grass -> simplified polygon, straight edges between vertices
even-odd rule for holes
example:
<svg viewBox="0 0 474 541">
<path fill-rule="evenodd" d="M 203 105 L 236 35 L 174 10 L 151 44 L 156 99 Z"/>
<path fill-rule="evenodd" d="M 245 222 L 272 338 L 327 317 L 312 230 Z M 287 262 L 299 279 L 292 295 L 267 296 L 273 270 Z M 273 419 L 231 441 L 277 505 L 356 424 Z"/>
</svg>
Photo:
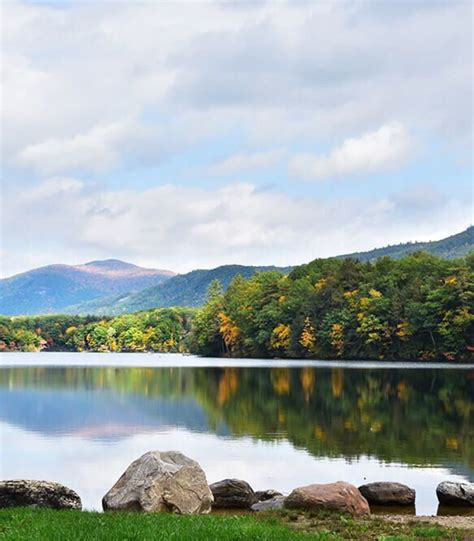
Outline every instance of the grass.
<svg viewBox="0 0 474 541">
<path fill-rule="evenodd" d="M 193 515 L 184 516 L 169 514 L 106 513 L 83 512 L 68 510 L 60 510 L 19 508 L 0 510 L 0 537 L 5 539 L 30 541 L 43 540 L 53 541 L 58 540 L 99 540 L 135 540 L 198 541 L 221 540 L 240 541 L 244 539 L 268 541 L 293 540 L 304 541 L 308 539 L 327 541 L 327 536 L 313 535 L 309 536 L 305 533 L 292 530 L 278 521 L 256 520 L 253 516 Z"/>
<path fill-rule="evenodd" d="M 473 532 L 445 528 L 437 526 L 388 522 L 378 518 L 359 519 L 327 513 L 304 513 L 286 512 L 261 515 L 190 515 L 119 513 L 103 513 L 42 509 L 19 508 L 0 510 L 0 538 L 21 541 L 62 540 L 107 541 L 116 540 L 217 541 L 240 541 L 244 540 L 281 541 L 293 540 L 336 541 L 350 540 L 405 541 L 429 539 L 465 541 L 473 539 Z"/>
</svg>

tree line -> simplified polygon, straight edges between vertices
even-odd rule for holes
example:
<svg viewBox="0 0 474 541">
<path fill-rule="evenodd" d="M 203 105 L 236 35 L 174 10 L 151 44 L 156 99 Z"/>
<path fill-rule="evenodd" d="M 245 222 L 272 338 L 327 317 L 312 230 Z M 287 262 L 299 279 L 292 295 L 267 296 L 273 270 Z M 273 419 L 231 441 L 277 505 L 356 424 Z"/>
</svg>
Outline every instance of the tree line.
<svg viewBox="0 0 474 541">
<path fill-rule="evenodd" d="M 108 318 L 61 315 L 0 317 L 0 351 L 86 351 L 109 352 L 125 351 L 136 352 L 144 351 L 167 352 L 183 352 L 188 351 L 187 343 L 195 310 L 184 308 L 163 308 Z"/>
<path fill-rule="evenodd" d="M 108 318 L 71 316 L 0 317 L 0 350 L 136 351 L 191 352 L 201 355 L 215 357 L 293 358 L 470 361 L 474 351 L 474 253 L 457 260 L 446 260 L 421 252 L 396 260 L 384 256 L 373 263 L 347 259 L 322 259 L 297 267 L 288 275 L 277 272 L 259 272 L 246 280 L 237 274 L 225 292 L 217 280 L 210 284 L 206 303 L 200 309 L 178 308 L 156 309 Z"/>
<path fill-rule="evenodd" d="M 462 259 L 449 261 L 420 252 L 398 260 L 383 257 L 373 263 L 347 259 L 322 259 L 297 267 L 287 276 L 274 272 L 259 273 L 247 280 L 236 277 L 224 293 L 216 282 L 211 285 L 207 303 L 195 316 L 191 345 L 192 351 L 207 356 L 351 359 L 472 361 L 474 329 L 474 253 Z"/>
</svg>

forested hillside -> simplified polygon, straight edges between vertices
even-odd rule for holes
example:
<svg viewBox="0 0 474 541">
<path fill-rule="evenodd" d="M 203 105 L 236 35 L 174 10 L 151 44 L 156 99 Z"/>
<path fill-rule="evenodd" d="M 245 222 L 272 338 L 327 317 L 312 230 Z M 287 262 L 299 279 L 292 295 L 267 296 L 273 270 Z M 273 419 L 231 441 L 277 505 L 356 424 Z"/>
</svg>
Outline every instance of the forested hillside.
<svg viewBox="0 0 474 541">
<path fill-rule="evenodd" d="M 464 259 L 446 260 L 423 253 L 417 253 L 398 260 L 382 258 L 373 263 L 364 263 L 351 259 L 318 260 L 298 267 L 287 277 L 275 272 L 260 273 L 247 280 L 237 276 L 224 293 L 217 282 L 212 285 L 206 305 L 196 314 L 191 351 L 207 356 L 316 358 L 472 361 L 474 329 L 474 254 Z"/>
<path fill-rule="evenodd" d="M 247 279 L 258 271 L 277 270 L 287 274 L 293 267 L 226 265 L 209 270 L 195 270 L 179 276 L 170 271 L 143 268 L 118 260 L 110 259 L 103 261 L 94 261 L 81 265 L 51 265 L 32 270 L 0 281 L 0 314 L 15 315 L 58 313 L 104 315 L 116 315 L 159 307 L 184 306 L 196 307 L 204 305 L 208 285 L 217 278 L 225 289 L 237 274 Z M 462 233 L 437 241 L 422 243 L 408 243 L 337 257 L 342 260 L 348 257 L 362 261 L 373 261 L 387 255 L 394 259 L 398 259 L 410 253 L 421 250 L 443 258 L 450 259 L 462 256 L 474 250 L 474 227 L 470 227 Z"/>
<path fill-rule="evenodd" d="M 263 267 L 236 265 L 227 265 L 208 270 L 196 270 L 182 275 L 178 275 L 161 284 L 127 295 L 115 296 L 70 307 L 63 310 L 67 313 L 80 314 L 102 314 L 113 315 L 138 311 L 158 307 L 185 306 L 194 307 L 201 306 L 205 301 L 208 288 L 212 280 L 218 280 L 225 289 L 234 277 L 238 275 L 247 278 L 260 271 L 277 270 L 286 273 L 291 271 L 292 267 L 281 268 L 271 267 Z"/>
<path fill-rule="evenodd" d="M 474 251 L 474 226 L 471 226 L 464 231 L 459 233 L 437 241 L 403 243 L 376 249 L 364 252 L 359 252 L 338 256 L 342 259 L 350 257 L 362 261 L 373 261 L 380 257 L 389 256 L 394 259 L 398 259 L 416 251 L 423 251 L 442 258 L 451 259 L 462 257 L 473 251 Z"/>
<path fill-rule="evenodd" d="M 288 275 L 275 271 L 259 272 L 246 279 L 236 274 L 225 292 L 218 279 L 213 281 L 208 289 L 208 300 L 201 309 L 162 308 L 114 317 L 48 316 L 0 318 L 0 349 L 12 351 L 62 350 L 81 351 L 190 351 L 201 355 L 266 358 L 280 357 L 285 358 L 472 361 L 474 329 L 474 254 L 462 259 L 446 260 L 423 253 L 417 253 L 398 260 L 382 258 L 373 263 L 364 263 L 351 259 L 316 260 L 296 268 Z"/>
</svg>

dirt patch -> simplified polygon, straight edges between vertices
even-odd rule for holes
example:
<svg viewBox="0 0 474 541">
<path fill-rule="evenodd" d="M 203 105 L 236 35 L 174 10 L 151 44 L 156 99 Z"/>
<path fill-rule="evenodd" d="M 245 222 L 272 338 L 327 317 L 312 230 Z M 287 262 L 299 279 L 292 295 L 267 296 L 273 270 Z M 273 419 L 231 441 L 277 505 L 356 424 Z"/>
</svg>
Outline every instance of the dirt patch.
<svg viewBox="0 0 474 541">
<path fill-rule="evenodd" d="M 324 512 L 301 512 L 284 510 L 273 515 L 291 528 L 311 534 L 325 535 L 324 539 L 335 541 L 351 540 L 378 541 L 387 539 L 404 541 L 421 540 L 427 537 L 439 541 L 474 541 L 474 516 L 442 516 L 378 515 L 371 515 L 370 517 L 356 518 L 346 515 Z M 268 518 L 272 514 L 266 514 Z"/>
<path fill-rule="evenodd" d="M 437 525 L 447 528 L 455 528 L 467 530 L 474 530 L 474 516 L 468 516 L 464 515 L 460 516 L 418 516 L 396 515 L 377 515 L 377 518 L 387 521 L 410 525 L 418 525 L 422 524 Z"/>
</svg>

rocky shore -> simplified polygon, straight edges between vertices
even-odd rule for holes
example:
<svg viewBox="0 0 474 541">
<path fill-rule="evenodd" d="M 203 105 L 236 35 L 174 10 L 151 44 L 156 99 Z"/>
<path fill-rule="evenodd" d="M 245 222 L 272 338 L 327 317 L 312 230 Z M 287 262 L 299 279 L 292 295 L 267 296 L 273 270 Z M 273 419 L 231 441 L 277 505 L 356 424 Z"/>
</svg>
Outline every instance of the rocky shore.
<svg viewBox="0 0 474 541">
<path fill-rule="evenodd" d="M 344 513 L 358 518 L 369 517 L 372 509 L 406 508 L 408 515 L 414 514 L 416 497 L 415 490 L 401 483 L 385 482 L 370 483 L 358 487 L 343 481 L 325 484 L 311 484 L 296 488 L 286 495 L 272 489 L 254 491 L 250 484 L 243 480 L 229 478 L 209 485 L 205 473 L 197 462 L 177 451 L 151 451 L 136 459 L 102 498 L 103 511 L 133 511 L 145 513 L 207 514 L 214 510 L 236 510 L 258 513 L 279 510 L 309 512 L 316 511 Z M 24 480 L 0 481 L 0 508 L 27 507 L 43 507 L 57 509 L 82 509 L 80 496 L 68 487 L 48 481 Z M 440 506 L 447 508 L 474 508 L 474 484 L 444 481 L 435 488 Z M 459 517 L 441 517 L 445 522 L 452 518 L 458 520 Z M 474 519 L 465 517 L 470 524 Z M 407 520 L 413 520 L 413 516 L 407 516 Z"/>
</svg>

